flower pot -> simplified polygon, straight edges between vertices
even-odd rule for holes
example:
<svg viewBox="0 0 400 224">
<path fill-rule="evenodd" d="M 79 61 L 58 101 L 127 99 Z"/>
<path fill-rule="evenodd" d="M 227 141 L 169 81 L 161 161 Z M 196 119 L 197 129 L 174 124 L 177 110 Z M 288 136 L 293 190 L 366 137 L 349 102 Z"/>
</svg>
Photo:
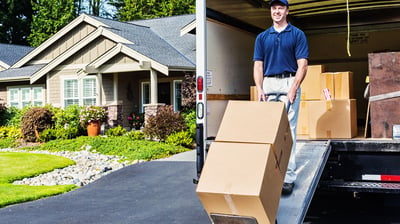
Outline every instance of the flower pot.
<svg viewBox="0 0 400 224">
<path fill-rule="evenodd" d="M 87 130 L 88 136 L 96 136 L 100 134 L 101 122 L 102 121 L 91 121 L 93 122 L 89 122 L 87 126 Z"/>
</svg>

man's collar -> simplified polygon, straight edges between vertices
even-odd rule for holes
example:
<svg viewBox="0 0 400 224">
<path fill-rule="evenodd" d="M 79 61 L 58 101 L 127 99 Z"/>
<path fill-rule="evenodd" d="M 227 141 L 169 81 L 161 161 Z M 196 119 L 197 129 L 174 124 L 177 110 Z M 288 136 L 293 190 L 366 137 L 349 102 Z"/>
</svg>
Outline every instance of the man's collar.
<svg viewBox="0 0 400 224">
<path fill-rule="evenodd" d="M 292 26 L 290 22 L 288 22 L 288 24 L 284 30 L 281 32 L 290 32 L 292 30 Z M 269 33 L 278 33 L 275 29 L 273 25 L 269 28 Z"/>
</svg>

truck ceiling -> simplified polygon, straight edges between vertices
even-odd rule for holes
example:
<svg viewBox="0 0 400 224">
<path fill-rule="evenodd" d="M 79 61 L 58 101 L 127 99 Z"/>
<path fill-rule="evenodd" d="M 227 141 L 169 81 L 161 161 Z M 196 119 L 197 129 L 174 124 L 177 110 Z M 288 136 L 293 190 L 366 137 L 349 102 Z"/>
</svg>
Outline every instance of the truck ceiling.
<svg viewBox="0 0 400 224">
<path fill-rule="evenodd" d="M 347 0 L 289 0 L 290 7 L 289 20 L 295 25 L 301 28 L 305 31 L 311 32 L 317 30 L 325 30 L 347 28 Z M 206 0 L 207 17 L 256 33 L 270 26 L 271 22 L 269 4 L 269 0 Z M 379 1 L 363 0 L 348 0 L 350 17 L 350 23 L 352 27 L 363 27 L 367 26 L 374 30 L 376 27 L 389 28 L 400 28 L 400 0 L 383 0 Z"/>
</svg>

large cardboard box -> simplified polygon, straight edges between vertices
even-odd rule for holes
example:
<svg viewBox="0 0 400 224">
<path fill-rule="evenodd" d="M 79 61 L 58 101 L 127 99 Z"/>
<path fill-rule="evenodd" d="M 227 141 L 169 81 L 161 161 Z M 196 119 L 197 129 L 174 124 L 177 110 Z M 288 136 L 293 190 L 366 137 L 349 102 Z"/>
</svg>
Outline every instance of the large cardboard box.
<svg viewBox="0 0 400 224">
<path fill-rule="evenodd" d="M 284 147 L 288 144 L 292 144 L 291 134 L 287 115 L 285 105 L 283 102 L 266 102 L 244 101 L 229 101 L 228 103 L 218 131 L 215 141 L 222 142 L 262 143 L 271 144 Z"/>
<path fill-rule="evenodd" d="M 357 135 L 357 122 L 356 99 L 349 99 L 347 100 L 317 101 L 308 101 L 309 121 L 309 137 L 312 139 L 346 139 L 354 137 Z"/>
<path fill-rule="evenodd" d="M 301 100 L 320 100 L 321 94 L 322 89 L 319 88 L 321 80 L 321 73 L 325 72 L 325 66 L 323 65 L 309 65 L 308 68 L 307 73 L 301 85 L 301 92 L 302 90 L 301 96 Z"/>
<path fill-rule="evenodd" d="M 333 73 L 321 73 L 321 82 L 320 86 L 321 92 L 321 100 L 326 100 L 323 93 L 322 92 L 323 89 L 327 88 L 331 94 L 333 100 L 334 99 L 353 99 L 354 97 L 353 82 L 353 73 L 351 72 L 335 72 Z"/>
<path fill-rule="evenodd" d="M 297 135 L 308 135 L 309 133 L 309 118 L 308 120 L 309 115 L 308 102 L 310 101 L 300 101 L 299 113 L 298 117 L 297 130 L 296 128 Z"/>
<path fill-rule="evenodd" d="M 213 213 L 246 216 L 257 218 L 258 223 L 269 224 L 275 223 L 281 192 L 283 181 L 283 177 L 275 156 L 272 149 L 271 144 L 264 144 L 213 142 L 210 147 L 204 167 L 196 190 L 200 200 L 209 215 Z"/>
</svg>

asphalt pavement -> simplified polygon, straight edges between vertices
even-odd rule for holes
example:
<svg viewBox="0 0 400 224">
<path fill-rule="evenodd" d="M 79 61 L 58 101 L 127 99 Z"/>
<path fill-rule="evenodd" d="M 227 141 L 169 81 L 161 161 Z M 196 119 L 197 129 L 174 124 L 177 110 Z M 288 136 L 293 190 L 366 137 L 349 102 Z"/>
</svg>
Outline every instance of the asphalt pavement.
<svg viewBox="0 0 400 224">
<path fill-rule="evenodd" d="M 154 223 L 165 224 L 201 223 L 202 224 L 211 223 L 195 192 L 196 186 L 192 181 L 196 174 L 195 151 L 191 150 L 166 159 L 131 165 L 109 174 L 92 183 L 73 191 L 60 195 L 25 203 L 13 205 L 0 209 L 0 224 L 10 224 L 82 224 L 104 224 L 150 224 Z"/>
</svg>

